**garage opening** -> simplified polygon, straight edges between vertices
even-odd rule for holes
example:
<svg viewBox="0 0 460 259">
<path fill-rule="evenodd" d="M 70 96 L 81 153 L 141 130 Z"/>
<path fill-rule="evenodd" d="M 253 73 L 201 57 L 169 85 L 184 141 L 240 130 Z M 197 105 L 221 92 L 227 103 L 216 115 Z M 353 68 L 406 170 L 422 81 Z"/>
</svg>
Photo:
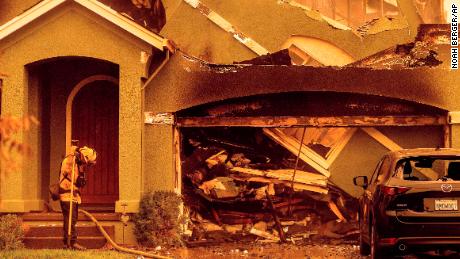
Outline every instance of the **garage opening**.
<svg viewBox="0 0 460 259">
<path fill-rule="evenodd" d="M 245 232 L 251 233 L 249 239 L 258 237 L 275 241 L 288 237 L 294 240 L 301 240 L 311 235 L 318 235 L 322 224 L 333 224 L 334 231 L 325 235 L 332 237 L 344 237 L 356 234 L 355 225 L 346 223 L 356 218 L 356 200 L 337 186 L 329 182 L 327 169 L 316 169 L 299 158 L 290 150 L 272 139 L 274 134 L 282 135 L 282 129 L 254 128 L 209 128 L 205 129 L 191 128 L 182 130 L 183 194 L 190 212 L 191 222 L 197 222 L 207 235 L 219 233 L 218 228 L 230 230 L 236 240 Z M 327 147 L 315 143 L 313 147 L 326 155 Z M 297 144 L 295 137 L 287 137 L 286 146 L 291 141 Z M 286 236 L 279 235 L 281 230 Z"/>
<path fill-rule="evenodd" d="M 293 93 L 277 95 L 251 97 L 193 108 L 176 114 L 177 156 L 177 172 L 192 233 L 191 240 L 195 242 L 250 240 L 264 242 L 277 242 L 281 240 L 300 243 L 318 239 L 336 239 L 342 242 L 354 242 L 359 232 L 357 227 L 357 198 L 362 191 L 353 186 L 352 177 L 360 175 L 370 175 L 379 160 L 387 151 L 404 148 L 429 147 L 443 147 L 449 145 L 444 140 L 447 132 L 445 111 L 419 104 L 382 97 L 332 93 Z"/>
</svg>

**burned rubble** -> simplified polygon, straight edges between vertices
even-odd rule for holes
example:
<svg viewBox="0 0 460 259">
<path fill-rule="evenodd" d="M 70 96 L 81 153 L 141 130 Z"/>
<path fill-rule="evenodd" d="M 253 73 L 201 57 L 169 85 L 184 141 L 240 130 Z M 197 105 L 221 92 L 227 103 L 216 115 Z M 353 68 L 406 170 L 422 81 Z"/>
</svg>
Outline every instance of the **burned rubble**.
<svg viewBox="0 0 460 259">
<path fill-rule="evenodd" d="M 276 129 L 260 128 L 239 128 L 222 127 L 218 128 L 187 128 L 182 131 L 182 166 L 184 203 L 187 209 L 192 232 L 188 245 L 217 242 L 249 240 L 263 242 L 306 242 L 317 239 L 355 239 L 358 233 L 356 221 L 357 209 L 357 201 L 332 183 L 329 179 L 329 175 L 320 173 L 303 160 L 298 150 L 300 142 L 277 133 Z M 312 147 L 319 152 L 327 152 L 327 147 L 317 144 Z M 297 144 L 297 150 L 293 149 Z"/>
</svg>

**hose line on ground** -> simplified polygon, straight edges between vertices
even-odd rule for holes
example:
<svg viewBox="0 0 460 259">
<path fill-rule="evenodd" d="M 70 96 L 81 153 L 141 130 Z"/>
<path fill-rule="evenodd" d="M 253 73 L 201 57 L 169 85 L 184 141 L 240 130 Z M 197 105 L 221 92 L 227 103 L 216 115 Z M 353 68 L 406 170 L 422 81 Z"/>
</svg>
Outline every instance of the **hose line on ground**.
<svg viewBox="0 0 460 259">
<path fill-rule="evenodd" d="M 137 250 L 126 248 L 119 245 L 114 242 L 110 237 L 102 226 L 96 219 L 96 218 L 86 211 L 81 209 L 78 210 L 80 211 L 87 216 L 95 223 L 99 230 L 110 244 L 117 250 L 128 253 L 139 255 L 146 257 L 162 259 L 171 259 L 171 258 L 153 254 Z"/>
</svg>

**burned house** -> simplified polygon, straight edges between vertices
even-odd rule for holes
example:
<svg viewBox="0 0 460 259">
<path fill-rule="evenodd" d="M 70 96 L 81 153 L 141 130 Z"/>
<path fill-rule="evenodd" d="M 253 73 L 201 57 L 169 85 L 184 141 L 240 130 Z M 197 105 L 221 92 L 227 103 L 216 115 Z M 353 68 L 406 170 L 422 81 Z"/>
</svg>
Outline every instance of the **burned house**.
<svg viewBox="0 0 460 259">
<path fill-rule="evenodd" d="M 59 163 L 73 139 L 79 139 L 82 145 L 94 145 L 100 156 L 99 167 L 94 169 L 101 177 L 90 178 L 83 202 L 89 209 L 106 212 L 97 216 L 112 228 L 117 242 L 134 243 L 131 228 L 120 222 L 120 216 L 136 212 L 142 193 L 154 190 L 174 190 L 179 193 L 193 192 L 203 199 L 220 199 L 249 198 L 259 206 L 255 212 L 248 206 L 241 212 L 239 203 L 227 223 L 248 222 L 254 223 L 272 216 L 263 203 L 267 200 L 265 190 L 272 198 L 274 208 L 287 201 L 292 206 L 313 208 L 320 206 L 330 220 L 341 216 L 353 219 L 353 212 L 342 211 L 346 201 L 360 192 L 351 183 L 352 176 L 371 173 L 380 156 L 388 150 L 416 147 L 458 146 L 457 90 L 458 76 L 444 68 L 446 57 L 442 54 L 444 31 L 424 31 L 416 41 L 414 32 L 421 22 L 413 16 L 369 25 L 362 36 L 319 14 L 284 1 L 224 1 L 220 4 L 209 1 L 164 1 L 165 25 L 141 18 L 137 9 L 124 9 L 121 1 L 71 0 L 18 1 L 24 13 L 9 13 L 0 7 L 0 78 L 2 89 L 2 114 L 22 115 L 36 114 L 41 123 L 39 127 L 17 137 L 31 144 L 34 156 L 24 162 L 20 171 L 2 179 L 0 212 L 22 213 L 25 220 L 33 223 L 59 221 L 55 213 L 37 215 L 32 212 L 56 208 L 48 197 L 47 186 L 56 178 Z M 197 211 L 212 220 L 226 219 L 225 202 L 220 208 Z M 434 41 L 434 52 L 414 51 L 425 41 Z M 212 183 L 232 189 L 230 193 L 211 188 Z M 266 26 L 258 26 L 267 21 L 267 17 L 280 17 L 278 23 L 275 18 Z M 152 12 L 163 18 L 161 7 Z M 389 49 L 393 45 L 420 42 Z M 276 51 L 289 48 L 289 55 Z M 176 41 L 175 49 L 166 38 Z"/>
<path fill-rule="evenodd" d="M 334 217 L 344 220 L 354 220 L 353 212 L 348 212 L 346 200 L 358 196 L 361 191 L 352 185 L 352 177 L 359 175 L 370 175 L 384 152 L 404 148 L 456 146 L 456 86 L 460 77 L 448 69 L 448 26 L 422 26 L 415 42 L 394 47 L 345 67 L 311 67 L 287 65 L 282 53 L 272 55 L 233 65 L 215 65 L 178 53 L 172 57 L 152 84 L 146 86 L 145 95 L 146 118 L 145 138 L 146 146 L 166 146 L 165 152 L 157 153 L 152 150 L 146 152 L 146 167 L 150 169 L 152 179 L 166 170 L 176 173 L 155 183 L 161 189 L 168 183 L 177 190 L 192 197 L 190 206 L 198 211 L 201 218 L 204 212 L 214 223 L 256 223 L 271 216 L 268 208 L 263 215 L 259 215 L 259 208 L 250 202 L 267 201 L 266 194 L 275 197 L 274 206 L 280 209 L 281 215 L 292 206 L 293 201 L 299 202 L 299 209 L 324 207 Z M 166 159 L 174 162 L 160 168 L 156 166 Z M 204 203 L 196 205 L 199 195 Z"/>
</svg>

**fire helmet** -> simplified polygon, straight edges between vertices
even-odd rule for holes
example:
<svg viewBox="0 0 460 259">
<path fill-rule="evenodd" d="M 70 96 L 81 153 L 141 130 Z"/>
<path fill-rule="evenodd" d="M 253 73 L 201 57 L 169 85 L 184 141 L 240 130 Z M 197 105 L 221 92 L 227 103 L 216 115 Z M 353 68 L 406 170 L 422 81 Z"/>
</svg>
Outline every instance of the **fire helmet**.
<svg viewBox="0 0 460 259">
<path fill-rule="evenodd" d="M 79 151 L 81 154 L 81 158 L 84 162 L 86 164 L 95 164 L 96 162 L 97 154 L 95 150 L 86 146 L 83 147 L 79 149 Z"/>
</svg>

